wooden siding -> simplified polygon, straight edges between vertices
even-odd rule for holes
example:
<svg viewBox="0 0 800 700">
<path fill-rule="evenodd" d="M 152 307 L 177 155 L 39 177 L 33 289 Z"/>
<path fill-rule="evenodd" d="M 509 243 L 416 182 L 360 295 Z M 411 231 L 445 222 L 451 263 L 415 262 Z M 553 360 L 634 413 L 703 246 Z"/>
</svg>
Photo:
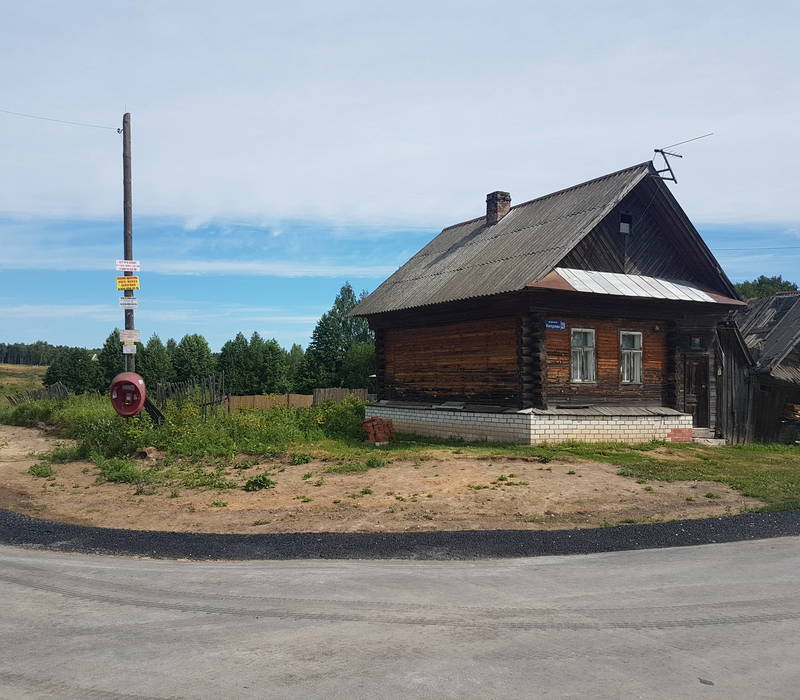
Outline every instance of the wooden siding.
<svg viewBox="0 0 800 700">
<path fill-rule="evenodd" d="M 621 318 L 568 317 L 558 319 L 566 322 L 566 330 L 545 330 L 546 376 L 545 394 L 549 405 L 583 403 L 601 403 L 664 405 L 671 393 L 666 322 L 662 320 L 635 321 Z M 592 383 L 571 383 L 571 328 L 590 328 L 595 330 L 596 381 Z M 620 377 L 620 335 L 621 330 L 642 331 L 643 359 L 643 384 L 622 384 Z"/>
<path fill-rule="evenodd" d="M 480 404 L 518 405 L 520 398 L 518 352 L 519 316 L 475 320 L 423 327 L 386 329 L 381 332 L 381 353 L 383 360 L 379 398 L 418 401 L 461 401 Z"/>
<path fill-rule="evenodd" d="M 645 181 L 622 200 L 557 266 L 563 267 L 629 274 L 637 274 L 659 278 L 692 282 L 703 288 L 725 293 L 719 282 L 717 273 L 710 269 L 705 260 L 694 251 L 696 243 L 684 229 L 676 224 L 674 217 L 660 197 L 653 197 L 654 183 Z M 631 233 L 626 235 L 619 232 L 619 222 L 622 212 L 633 216 Z"/>
</svg>

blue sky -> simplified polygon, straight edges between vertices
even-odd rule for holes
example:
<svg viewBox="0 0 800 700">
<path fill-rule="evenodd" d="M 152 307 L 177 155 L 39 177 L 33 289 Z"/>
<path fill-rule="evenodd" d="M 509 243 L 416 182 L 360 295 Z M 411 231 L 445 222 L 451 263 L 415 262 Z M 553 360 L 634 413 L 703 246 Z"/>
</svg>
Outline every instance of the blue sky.
<svg viewBox="0 0 800 700">
<path fill-rule="evenodd" d="M 800 162 L 800 80 L 794 34 L 800 11 L 794 3 L 673 2 L 662 6 L 620 1 L 597 3 L 508 2 L 493 9 L 472 0 L 428 2 L 251 2 L 59 1 L 14 4 L 0 0 L 4 21 L 0 27 L 0 109 L 116 127 L 124 110 L 133 114 L 135 251 L 143 266 L 138 325 L 144 336 L 202 332 L 216 349 L 239 329 L 302 344 L 344 280 L 370 290 L 444 226 L 481 214 L 486 191 L 509 190 L 515 203 L 648 159 L 653 148 L 711 131 L 715 135 L 679 149 L 677 196 L 734 281 L 770 273 L 800 280 L 800 171 L 791 164 Z M 0 115 L 0 341 L 35 341 L 97 346 L 120 320 L 112 266 L 121 249 L 120 139 L 115 131 Z"/>
</svg>

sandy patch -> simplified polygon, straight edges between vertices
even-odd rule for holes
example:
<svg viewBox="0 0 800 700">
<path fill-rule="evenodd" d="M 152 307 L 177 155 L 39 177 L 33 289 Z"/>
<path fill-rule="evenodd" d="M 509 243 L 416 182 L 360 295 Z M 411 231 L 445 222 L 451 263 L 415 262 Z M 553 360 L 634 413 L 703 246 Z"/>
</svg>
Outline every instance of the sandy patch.
<svg viewBox="0 0 800 700">
<path fill-rule="evenodd" d="M 321 462 L 293 466 L 274 461 L 231 472 L 231 477 L 241 481 L 269 469 L 277 487 L 250 493 L 240 489 L 202 490 L 161 487 L 139 494 L 133 484 L 98 483 L 96 466 L 82 462 L 52 465 L 56 476 L 50 480 L 29 475 L 26 470 L 38 461 L 28 454 L 45 451 L 59 442 L 37 430 L 0 426 L 0 507 L 43 518 L 105 527 L 226 533 L 293 532 L 347 532 L 482 529 L 567 529 L 621 523 L 709 517 L 737 513 L 743 508 L 763 505 L 757 499 L 747 498 L 723 484 L 707 482 L 649 482 L 641 484 L 617 474 L 618 467 L 586 461 L 553 461 L 547 464 L 516 458 L 480 459 L 452 455 L 424 460 L 399 460 L 362 473 L 330 474 L 323 471 L 333 463 Z M 712 500 L 704 496 L 710 492 L 720 497 Z"/>
</svg>

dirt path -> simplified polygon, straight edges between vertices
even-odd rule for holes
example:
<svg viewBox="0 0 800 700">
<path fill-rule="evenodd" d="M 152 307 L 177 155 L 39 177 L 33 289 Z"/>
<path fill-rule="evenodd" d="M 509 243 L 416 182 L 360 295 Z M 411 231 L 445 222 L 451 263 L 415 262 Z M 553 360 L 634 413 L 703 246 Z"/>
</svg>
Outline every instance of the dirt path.
<svg viewBox="0 0 800 700">
<path fill-rule="evenodd" d="M 59 442 L 34 429 L 0 426 L 0 507 L 36 517 L 97 526 L 158 530 L 217 532 L 333 532 L 483 529 L 568 529 L 621 523 L 709 517 L 737 513 L 743 508 L 761 505 L 759 500 L 744 497 L 724 484 L 705 482 L 650 482 L 641 484 L 617 474 L 616 466 L 584 461 L 555 461 L 545 464 L 523 458 L 478 459 L 447 454 L 425 460 L 398 460 L 367 472 L 343 474 L 323 473 L 330 463 L 318 462 L 293 466 L 273 462 L 235 471 L 241 481 L 268 468 L 284 469 L 273 476 L 276 488 L 249 493 L 240 489 L 210 490 L 159 488 L 138 494 L 135 485 L 98 482 L 98 469 L 85 461 L 53 465 L 54 478 L 33 477 L 27 470 L 39 461 L 30 454 L 45 452 Z M 713 493 L 719 498 L 707 499 L 706 493 Z"/>
</svg>

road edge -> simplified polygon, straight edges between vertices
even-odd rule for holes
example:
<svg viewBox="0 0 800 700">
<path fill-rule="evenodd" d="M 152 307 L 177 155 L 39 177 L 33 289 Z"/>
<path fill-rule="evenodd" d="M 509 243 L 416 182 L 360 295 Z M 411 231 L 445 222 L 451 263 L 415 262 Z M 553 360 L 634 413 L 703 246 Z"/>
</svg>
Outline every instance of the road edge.
<svg viewBox="0 0 800 700">
<path fill-rule="evenodd" d="M 43 520 L 0 509 L 0 544 L 57 551 L 159 558 L 209 560 L 366 559 L 458 560 L 580 554 L 698 545 L 800 535 L 800 509 L 767 513 L 753 513 L 722 517 L 572 530 L 484 530 L 369 533 L 317 533 L 231 534 L 146 531 L 93 527 Z"/>
</svg>

